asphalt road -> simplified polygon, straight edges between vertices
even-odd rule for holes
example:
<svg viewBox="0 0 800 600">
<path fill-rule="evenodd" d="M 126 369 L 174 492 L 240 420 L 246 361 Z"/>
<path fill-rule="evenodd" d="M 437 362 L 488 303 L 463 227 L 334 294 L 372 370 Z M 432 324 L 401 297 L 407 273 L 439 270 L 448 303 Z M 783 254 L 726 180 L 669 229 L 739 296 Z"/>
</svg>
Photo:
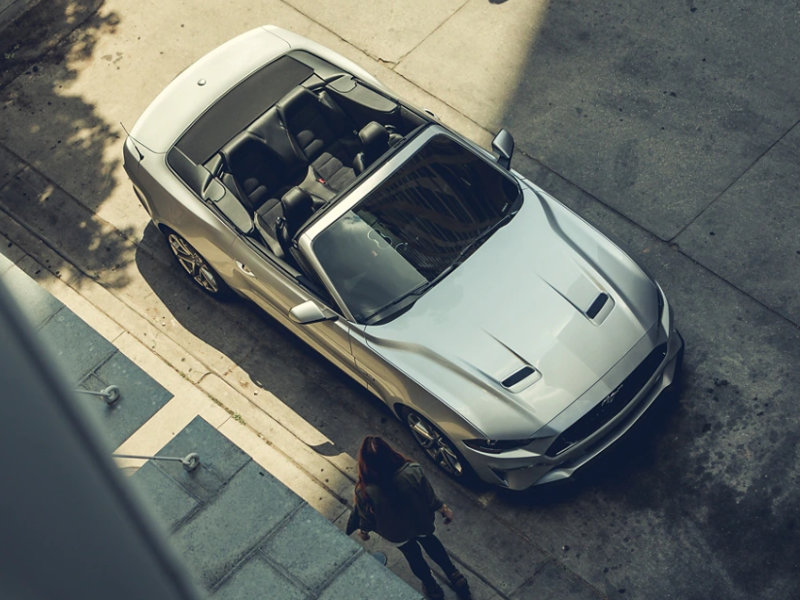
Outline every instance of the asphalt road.
<svg viewBox="0 0 800 600">
<path fill-rule="evenodd" d="M 365 432 L 379 432 L 422 461 L 411 439 L 376 401 L 254 308 L 242 303 L 219 306 L 191 289 L 168 259 L 166 245 L 148 224 L 121 170 L 121 122 L 130 126 L 156 93 L 191 60 L 236 34 L 261 23 L 275 23 L 314 38 L 346 54 L 418 104 L 433 108 L 443 119 L 484 144 L 501 125 L 510 129 L 518 143 L 513 165 L 623 245 L 662 284 L 674 306 L 686 348 L 681 396 L 573 489 L 540 497 L 460 488 L 430 469 L 437 487 L 470 520 L 494 518 L 515 532 L 502 539 L 454 538 L 463 551 L 491 557 L 492 547 L 533 540 L 542 556 L 519 556 L 520 571 L 549 555 L 608 598 L 791 599 L 800 592 L 799 489 L 800 298 L 796 292 L 800 276 L 800 11 L 794 1 L 711 1 L 611 3 L 594 0 L 541 2 L 458 0 L 429 3 L 275 1 L 218 3 L 174 0 L 169 3 L 84 0 L 43 1 L 27 23 L 4 32 L 0 102 L 0 229 L 7 237 L 17 221 L 48 251 L 50 273 L 88 275 L 160 327 L 161 331 L 214 366 L 222 355 L 325 435 L 338 451 L 354 455 Z M 50 191 L 32 198 L 26 191 L 45 187 Z"/>
</svg>

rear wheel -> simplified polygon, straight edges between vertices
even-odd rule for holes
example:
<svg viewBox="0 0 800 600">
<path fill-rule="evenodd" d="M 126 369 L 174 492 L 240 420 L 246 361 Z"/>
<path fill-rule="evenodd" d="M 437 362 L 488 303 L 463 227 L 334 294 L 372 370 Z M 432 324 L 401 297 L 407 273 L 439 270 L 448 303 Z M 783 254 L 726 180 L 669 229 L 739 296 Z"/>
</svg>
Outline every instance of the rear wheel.
<svg viewBox="0 0 800 600">
<path fill-rule="evenodd" d="M 170 231 L 167 235 L 167 239 L 170 249 L 181 267 L 196 285 L 215 298 L 222 299 L 228 297 L 230 293 L 230 289 L 203 257 L 196 251 L 192 245 L 177 233 Z"/>
<path fill-rule="evenodd" d="M 412 410 L 408 409 L 404 415 L 405 422 L 415 440 L 436 465 L 456 480 L 463 481 L 471 475 L 471 469 L 452 443 L 440 430 L 422 416 Z"/>
</svg>

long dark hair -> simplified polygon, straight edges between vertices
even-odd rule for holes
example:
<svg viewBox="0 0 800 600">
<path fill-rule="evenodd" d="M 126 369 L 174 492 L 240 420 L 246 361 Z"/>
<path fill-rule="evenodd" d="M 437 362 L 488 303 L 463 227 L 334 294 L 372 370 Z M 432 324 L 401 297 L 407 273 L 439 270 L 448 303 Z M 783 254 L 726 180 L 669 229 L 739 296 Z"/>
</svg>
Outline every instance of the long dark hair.
<svg viewBox="0 0 800 600">
<path fill-rule="evenodd" d="M 356 485 L 356 495 L 368 501 L 368 496 L 365 489 L 367 485 L 373 484 L 382 487 L 391 487 L 394 475 L 401 466 L 411 460 L 397 451 L 382 438 L 377 436 L 365 436 L 357 455 L 358 477 Z"/>
</svg>

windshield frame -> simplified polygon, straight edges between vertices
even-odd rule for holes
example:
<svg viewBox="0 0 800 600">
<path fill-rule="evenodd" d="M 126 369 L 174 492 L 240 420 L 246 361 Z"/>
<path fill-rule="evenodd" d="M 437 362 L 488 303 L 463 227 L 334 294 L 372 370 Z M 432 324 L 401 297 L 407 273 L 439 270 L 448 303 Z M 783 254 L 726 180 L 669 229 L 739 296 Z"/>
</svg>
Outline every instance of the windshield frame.
<svg viewBox="0 0 800 600">
<path fill-rule="evenodd" d="M 365 325 L 372 325 L 386 321 L 407 309 L 426 292 L 449 274 L 496 231 L 517 213 L 522 203 L 523 193 L 519 180 L 508 171 L 497 164 L 496 160 L 490 153 L 462 137 L 437 124 L 430 124 L 417 132 L 413 139 L 407 140 L 403 147 L 371 172 L 366 179 L 332 205 L 315 221 L 306 228 L 297 239 L 297 247 L 349 321 Z M 423 278 L 422 282 L 388 302 L 370 315 L 356 315 L 340 292 L 316 254 L 315 243 L 328 229 L 355 209 L 415 157 L 436 136 L 443 136 L 489 168 L 493 169 L 514 186 L 516 190 L 515 198 L 507 202 L 498 218 L 464 247 L 454 260 L 431 279 Z M 396 305 L 396 310 L 387 315 L 382 314 L 387 307 Z M 410 302 L 400 302 L 408 296 Z"/>
</svg>

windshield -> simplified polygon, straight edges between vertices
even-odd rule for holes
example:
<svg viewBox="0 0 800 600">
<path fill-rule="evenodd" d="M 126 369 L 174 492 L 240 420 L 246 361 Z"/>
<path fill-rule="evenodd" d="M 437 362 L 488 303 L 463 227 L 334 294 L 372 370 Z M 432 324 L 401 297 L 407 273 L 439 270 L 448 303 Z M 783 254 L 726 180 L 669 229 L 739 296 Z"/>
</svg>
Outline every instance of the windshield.
<svg viewBox="0 0 800 600">
<path fill-rule="evenodd" d="M 402 309 L 456 266 L 516 211 L 521 194 L 516 181 L 503 171 L 446 135 L 440 134 L 433 137 L 375 190 L 316 237 L 313 246 L 317 258 L 339 294 L 358 322 L 370 322 Z"/>
</svg>

